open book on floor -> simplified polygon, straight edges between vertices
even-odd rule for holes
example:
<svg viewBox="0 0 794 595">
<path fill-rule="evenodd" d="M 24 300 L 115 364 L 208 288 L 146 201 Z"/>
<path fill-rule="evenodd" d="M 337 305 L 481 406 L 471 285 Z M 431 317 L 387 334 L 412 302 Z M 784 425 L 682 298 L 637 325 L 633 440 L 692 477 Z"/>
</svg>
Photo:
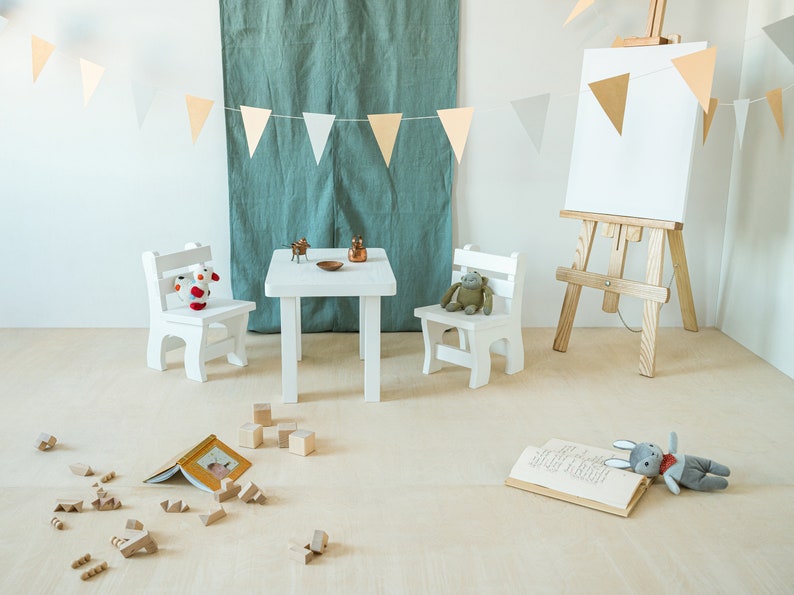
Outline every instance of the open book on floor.
<svg viewBox="0 0 794 595">
<path fill-rule="evenodd" d="M 514 465 L 505 483 L 507 485 L 624 517 L 628 516 L 653 480 L 640 474 L 610 467 L 604 464 L 604 460 L 617 456 L 612 450 L 589 446 L 553 438 L 541 447 L 527 447 Z"/>
<path fill-rule="evenodd" d="M 158 483 L 166 480 L 180 472 L 194 485 L 203 490 L 211 492 L 220 489 L 221 479 L 228 478 L 235 480 L 251 466 L 250 462 L 223 443 L 213 433 L 199 443 L 169 460 L 143 482 Z"/>
</svg>

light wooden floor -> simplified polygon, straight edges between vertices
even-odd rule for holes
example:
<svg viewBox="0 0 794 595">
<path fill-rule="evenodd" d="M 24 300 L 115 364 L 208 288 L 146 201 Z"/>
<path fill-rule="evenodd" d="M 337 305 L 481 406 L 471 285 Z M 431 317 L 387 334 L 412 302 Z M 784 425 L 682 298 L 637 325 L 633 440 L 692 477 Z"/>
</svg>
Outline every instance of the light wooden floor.
<svg viewBox="0 0 794 595">
<path fill-rule="evenodd" d="M 209 383 L 186 381 L 178 355 L 169 356 L 169 371 L 159 372 L 145 368 L 145 329 L 0 330 L 0 385 L 2 392 L 4 469 L 0 482 L 0 593 L 235 593 L 791 593 L 794 588 L 794 459 L 791 440 L 794 415 L 794 382 L 716 330 L 661 329 L 655 379 L 638 375 L 639 337 L 622 329 L 575 329 L 566 355 L 552 351 L 553 329 L 525 329 L 527 369 L 515 376 L 504 376 L 502 360 L 495 356 L 491 384 L 474 392 L 467 388 L 467 370 L 451 368 L 423 377 L 420 333 L 384 334 L 381 403 L 363 402 L 363 365 L 357 358 L 357 334 L 304 334 L 304 360 L 299 366 L 300 404 L 280 403 L 280 336 L 248 334 L 250 366 L 239 370 L 219 360 L 208 365 Z M 669 430 L 678 431 L 680 452 L 709 457 L 731 467 L 730 486 L 726 492 L 670 494 L 661 481 L 654 484 L 628 520 L 506 487 L 502 483 L 523 447 L 555 437 L 606 447 L 618 438 L 666 442 Z M 213 497 L 177 479 L 154 487 L 141 480 L 169 457 L 212 433 L 235 447 L 238 427 L 251 419 L 252 402 L 272 402 L 274 421 L 292 420 L 317 434 L 317 452 L 304 459 L 276 447 L 275 428 L 267 428 L 265 447 L 242 451 L 255 464 L 242 478 L 257 483 L 269 497 L 265 506 L 228 501 L 227 517 L 206 528 L 200 521 Z M 127 518 L 139 519 L 159 542 L 159 552 L 124 559 L 108 540 L 123 533 Z M 114 470 L 118 475 L 105 487 L 124 504 L 117 511 L 99 512 L 91 508 L 93 478 L 72 475 L 69 463 L 88 463 L 99 475 Z M 330 534 L 328 552 L 305 567 L 286 558 L 287 541 L 308 539 L 316 528 Z M 56 498 L 85 498 L 84 513 L 59 514 L 67 528 L 58 532 L 48 524 Z M 84 584 L 69 564 L 86 552 L 110 567 Z M 192 510 L 182 514 L 164 514 L 159 501 L 183 498 Z M 32 444 L 41 431 L 57 436 L 54 450 L 40 453 Z"/>
</svg>

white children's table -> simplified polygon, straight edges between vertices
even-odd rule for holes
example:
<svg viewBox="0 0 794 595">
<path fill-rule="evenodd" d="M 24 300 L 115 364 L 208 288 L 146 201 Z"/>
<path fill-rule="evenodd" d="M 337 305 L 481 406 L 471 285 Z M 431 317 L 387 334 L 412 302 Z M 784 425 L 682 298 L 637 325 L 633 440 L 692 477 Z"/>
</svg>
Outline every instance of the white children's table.
<svg viewBox="0 0 794 595">
<path fill-rule="evenodd" d="M 280 298 L 282 369 L 282 394 L 284 403 L 298 403 L 297 362 L 302 359 L 301 336 L 301 312 L 300 301 L 302 297 L 359 297 L 360 308 L 359 319 L 359 357 L 364 360 L 364 399 L 368 402 L 380 402 L 380 348 L 381 296 L 396 295 L 396 281 L 384 248 L 367 248 L 368 259 L 361 263 L 348 262 L 346 248 L 308 249 L 308 258 L 301 256 L 299 265 L 291 249 L 278 249 L 274 251 L 265 282 L 265 296 Z M 316 263 L 322 261 L 338 261 L 344 264 L 336 271 L 321 270 Z"/>
</svg>

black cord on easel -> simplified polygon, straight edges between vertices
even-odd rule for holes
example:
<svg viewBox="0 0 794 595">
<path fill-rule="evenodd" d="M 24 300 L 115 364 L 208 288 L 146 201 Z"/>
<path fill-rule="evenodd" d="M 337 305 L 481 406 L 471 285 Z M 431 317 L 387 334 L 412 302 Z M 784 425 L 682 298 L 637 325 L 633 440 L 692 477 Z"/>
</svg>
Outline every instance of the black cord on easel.
<svg viewBox="0 0 794 595">
<path fill-rule="evenodd" d="M 625 327 L 627 329 L 631 332 L 636 333 L 641 333 L 643 329 L 634 329 L 629 326 L 624 319 L 618 307 L 617 313 L 622 323 Z M 670 280 L 667 285 L 667 289 L 670 290 L 675 276 L 675 269 L 671 276 Z M 676 269 L 679 265 L 674 263 L 673 268 Z M 665 304 L 663 302 L 662 306 L 663 308 Z"/>
</svg>

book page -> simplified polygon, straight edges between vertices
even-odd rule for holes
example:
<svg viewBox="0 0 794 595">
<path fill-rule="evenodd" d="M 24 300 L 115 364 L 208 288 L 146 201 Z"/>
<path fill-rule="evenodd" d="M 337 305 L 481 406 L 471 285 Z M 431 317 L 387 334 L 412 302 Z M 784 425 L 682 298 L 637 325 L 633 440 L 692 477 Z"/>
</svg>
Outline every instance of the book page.
<svg viewBox="0 0 794 595">
<path fill-rule="evenodd" d="M 599 502 L 619 508 L 626 508 L 644 477 L 639 474 L 609 467 L 604 464 L 605 460 L 619 455 L 610 450 L 588 446 L 553 438 L 542 447 L 527 447 L 511 470 L 510 478 L 545 487 L 553 490 Z"/>
</svg>

